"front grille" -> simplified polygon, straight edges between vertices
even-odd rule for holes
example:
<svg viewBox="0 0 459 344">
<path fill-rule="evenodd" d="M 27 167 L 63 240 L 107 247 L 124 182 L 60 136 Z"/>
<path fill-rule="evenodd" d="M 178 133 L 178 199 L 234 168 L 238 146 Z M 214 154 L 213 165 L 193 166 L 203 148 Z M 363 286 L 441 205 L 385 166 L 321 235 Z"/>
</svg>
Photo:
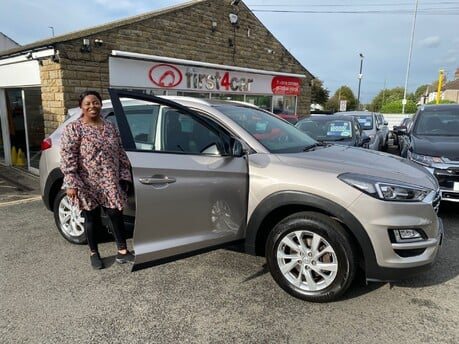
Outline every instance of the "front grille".
<svg viewBox="0 0 459 344">
<path fill-rule="evenodd" d="M 442 194 L 442 198 L 446 200 L 450 200 L 459 201 L 459 193 L 457 192 L 453 192 L 443 191 Z"/>
<path fill-rule="evenodd" d="M 446 169 L 434 169 L 434 174 L 437 179 L 439 184 L 442 189 L 449 189 L 453 190 L 454 182 L 459 182 L 459 168 L 448 168 Z"/>
</svg>

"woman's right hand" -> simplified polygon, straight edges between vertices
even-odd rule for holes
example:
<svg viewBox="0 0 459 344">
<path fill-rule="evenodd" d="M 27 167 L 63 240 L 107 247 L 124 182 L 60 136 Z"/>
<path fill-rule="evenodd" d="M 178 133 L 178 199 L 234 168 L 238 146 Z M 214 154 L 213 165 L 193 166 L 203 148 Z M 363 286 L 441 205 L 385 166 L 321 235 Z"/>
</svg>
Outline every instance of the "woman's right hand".
<svg viewBox="0 0 459 344">
<path fill-rule="evenodd" d="M 67 190 L 66 188 L 66 193 L 68 197 L 72 199 L 76 197 L 77 195 L 77 189 L 73 188 L 68 188 Z"/>
</svg>

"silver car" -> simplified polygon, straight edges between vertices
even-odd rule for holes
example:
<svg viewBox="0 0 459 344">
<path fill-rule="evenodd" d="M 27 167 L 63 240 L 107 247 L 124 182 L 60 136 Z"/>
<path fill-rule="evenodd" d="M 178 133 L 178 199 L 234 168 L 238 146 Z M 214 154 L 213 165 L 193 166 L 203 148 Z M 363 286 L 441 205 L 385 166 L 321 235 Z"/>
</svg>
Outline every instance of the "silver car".
<svg viewBox="0 0 459 344">
<path fill-rule="evenodd" d="M 378 113 L 365 111 L 351 111 L 347 112 L 338 112 L 334 115 L 350 115 L 355 117 L 359 122 L 365 134 L 370 137 L 370 141 L 368 145 L 369 149 L 380 151 L 387 150 L 388 139 L 388 132 L 387 121 L 380 117 Z"/>
<path fill-rule="evenodd" d="M 393 155 L 351 147 L 321 144 L 285 121 L 256 107 L 234 102 L 215 101 L 182 97 L 164 98 L 111 89 L 111 104 L 106 104 L 102 113 L 118 125 L 132 168 L 134 186 L 128 207 L 125 211 L 126 223 L 134 225 L 133 240 L 136 257 L 134 270 L 173 257 L 240 242 L 246 253 L 265 256 L 271 274 L 280 287 L 295 297 L 313 302 L 325 302 L 337 299 L 349 288 L 359 266 L 364 269 L 367 280 L 396 280 L 419 273 L 434 261 L 442 239 L 443 227 L 437 215 L 439 200 L 439 187 L 435 178 L 422 167 Z M 83 221 L 77 209 L 72 208 L 61 188 L 62 176 L 59 167 L 59 129 L 46 139 L 40 163 L 41 192 L 46 207 L 54 212 L 58 229 L 67 240 L 77 243 L 84 243 Z M 77 115 L 69 118 L 65 124 L 76 119 Z"/>
</svg>

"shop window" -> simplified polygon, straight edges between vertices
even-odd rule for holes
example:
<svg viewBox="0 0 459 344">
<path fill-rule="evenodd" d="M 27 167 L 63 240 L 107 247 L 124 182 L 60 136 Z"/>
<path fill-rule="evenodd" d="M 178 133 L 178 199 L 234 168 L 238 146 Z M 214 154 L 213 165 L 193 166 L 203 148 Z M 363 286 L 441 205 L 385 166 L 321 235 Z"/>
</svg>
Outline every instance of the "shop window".
<svg viewBox="0 0 459 344">
<path fill-rule="evenodd" d="M 244 95 L 238 94 L 227 94 L 217 93 L 213 93 L 212 95 L 211 93 L 211 98 L 214 99 L 227 100 L 244 101 Z"/>
<path fill-rule="evenodd" d="M 11 147 L 12 164 L 22 167 L 25 167 L 26 140 L 24 116 L 23 110 L 22 93 L 22 89 L 6 89 L 6 101 L 8 124 L 8 130 Z M 21 156 L 19 160 L 17 158 L 19 152 Z"/>
<path fill-rule="evenodd" d="M 272 111 L 272 96 L 254 95 L 247 95 L 245 101 L 266 110 L 271 111 Z"/>
<path fill-rule="evenodd" d="M 41 100 L 41 92 L 40 88 L 28 88 L 22 89 L 16 88 L 6 90 L 6 102 L 8 125 L 7 130 L 11 145 L 11 157 L 13 165 L 24 168 L 32 168 L 38 170 L 41 151 L 40 146 L 44 136 L 44 119 Z"/>
<path fill-rule="evenodd" d="M 189 97 L 205 99 L 209 99 L 210 98 L 210 94 L 209 93 L 193 92 L 184 92 L 178 91 L 176 92 L 177 96 L 185 96 Z"/>
<path fill-rule="evenodd" d="M 29 166 L 36 169 L 39 169 L 39 161 L 41 154 L 41 143 L 45 136 L 44 129 L 44 118 L 43 114 L 40 88 L 30 88 L 24 89 L 24 95 L 25 111 L 27 127 L 28 146 Z"/>
<path fill-rule="evenodd" d="M 296 114 L 296 96 L 283 96 L 275 95 L 277 96 L 273 96 L 273 111 L 275 114 L 294 115 Z"/>
</svg>

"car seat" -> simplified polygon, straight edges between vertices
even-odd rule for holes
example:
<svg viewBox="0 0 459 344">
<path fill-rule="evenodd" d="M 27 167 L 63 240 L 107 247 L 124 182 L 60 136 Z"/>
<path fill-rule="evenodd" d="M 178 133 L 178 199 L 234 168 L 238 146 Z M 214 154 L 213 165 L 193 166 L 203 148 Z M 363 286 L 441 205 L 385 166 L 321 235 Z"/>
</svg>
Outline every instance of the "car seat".
<svg viewBox="0 0 459 344">
<path fill-rule="evenodd" d="M 427 117 L 422 123 L 422 132 L 427 133 L 429 133 L 435 130 L 443 130 L 443 124 L 441 120 L 437 117 Z"/>
<path fill-rule="evenodd" d="M 179 119 L 180 113 L 176 111 L 172 110 L 165 111 L 165 135 L 164 142 L 166 151 L 177 152 L 188 152 L 188 141 L 186 137 L 185 138 L 186 134 L 182 132 L 181 124 Z"/>
</svg>

